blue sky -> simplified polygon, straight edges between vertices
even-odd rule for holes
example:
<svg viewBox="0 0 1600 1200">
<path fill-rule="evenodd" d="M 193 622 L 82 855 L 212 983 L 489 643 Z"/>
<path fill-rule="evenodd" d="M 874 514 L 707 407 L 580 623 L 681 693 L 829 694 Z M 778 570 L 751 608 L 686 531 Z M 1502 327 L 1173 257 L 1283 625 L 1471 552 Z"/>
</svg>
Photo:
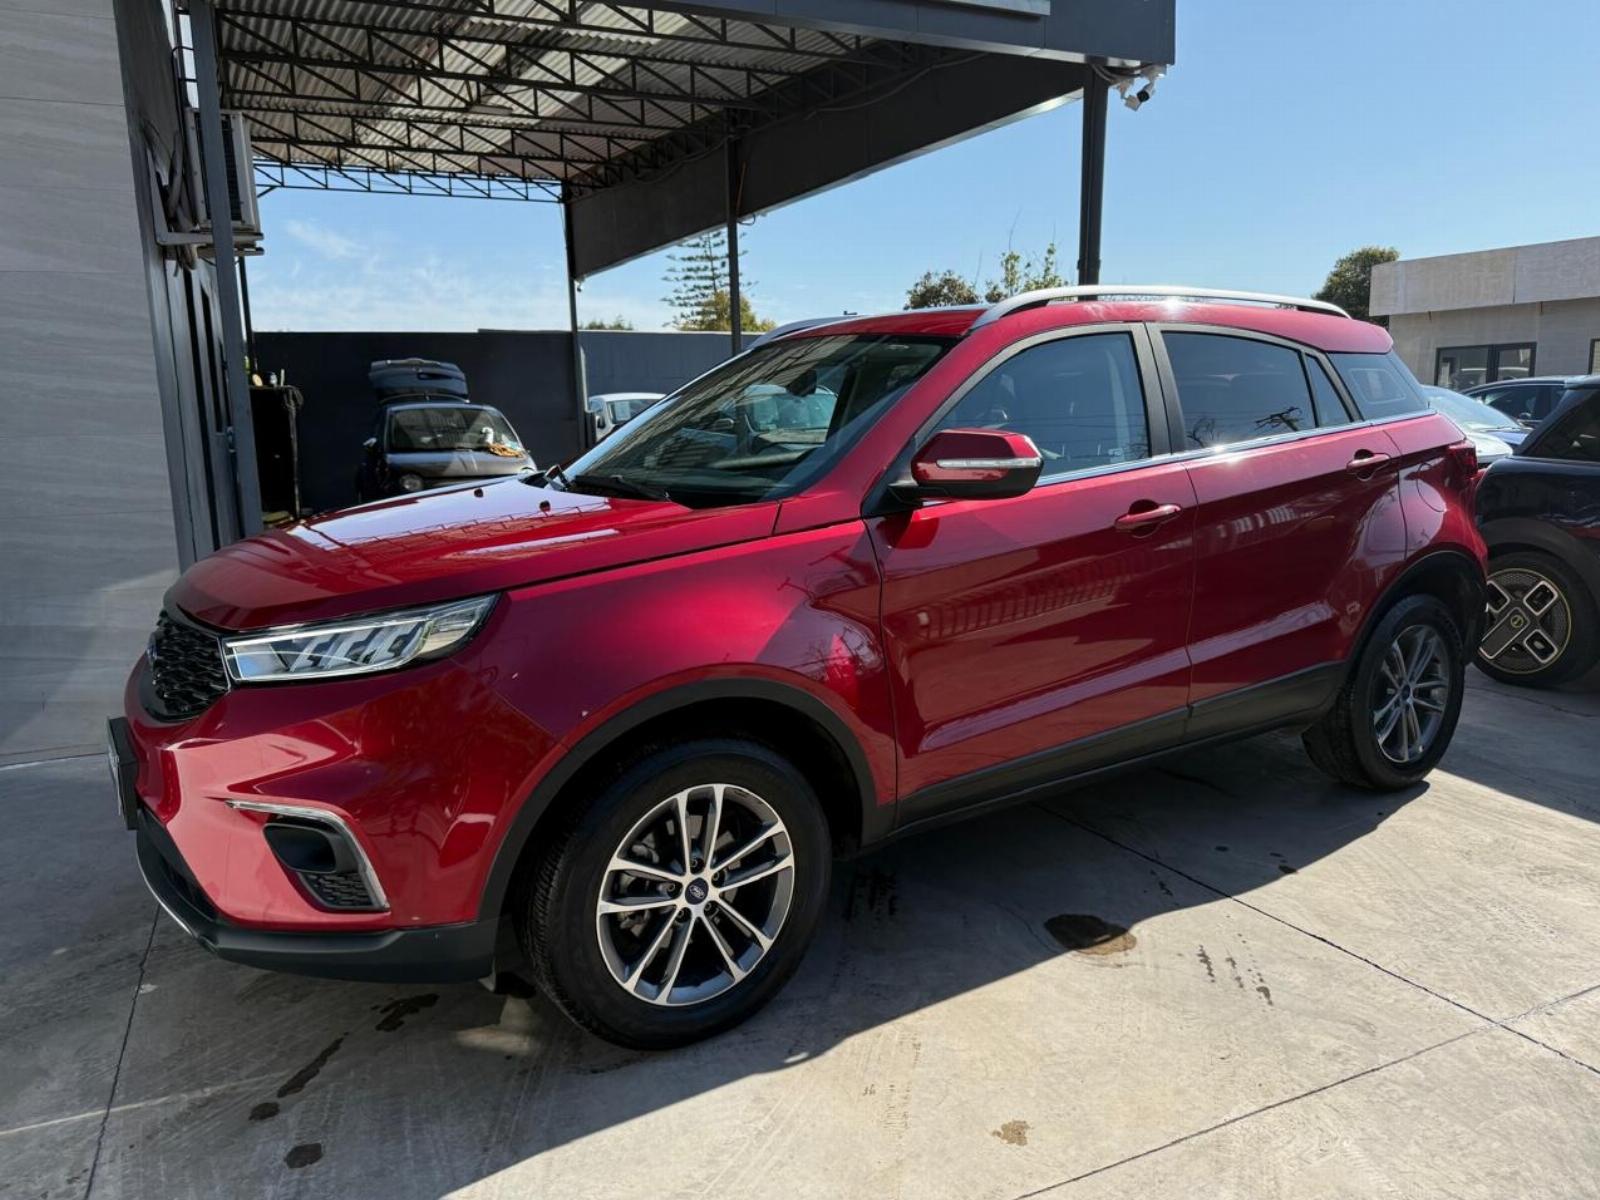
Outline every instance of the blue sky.
<svg viewBox="0 0 1600 1200">
<path fill-rule="evenodd" d="M 1145 108 L 1133 113 L 1111 99 L 1102 275 L 1107 282 L 1168 281 L 1309 294 L 1339 254 L 1364 243 L 1393 244 L 1409 257 L 1600 234 L 1600 153 L 1595 152 L 1600 79 L 1590 53 L 1600 42 L 1600 0 L 1333 0 L 1179 0 L 1178 62 Z M 1073 103 L 764 215 L 744 229 L 745 266 L 758 312 L 782 321 L 838 311 L 898 310 L 913 279 L 929 268 L 989 273 L 1009 243 L 1032 252 L 1056 238 L 1068 273 L 1076 257 L 1079 108 Z M 261 329 L 388 329 L 565 328 L 567 324 L 559 214 L 549 205 L 280 191 L 262 200 L 268 253 L 250 264 L 256 326 Z M 667 324 L 662 254 L 589 278 L 581 300 L 583 318 L 625 315 L 643 330 Z"/>
</svg>

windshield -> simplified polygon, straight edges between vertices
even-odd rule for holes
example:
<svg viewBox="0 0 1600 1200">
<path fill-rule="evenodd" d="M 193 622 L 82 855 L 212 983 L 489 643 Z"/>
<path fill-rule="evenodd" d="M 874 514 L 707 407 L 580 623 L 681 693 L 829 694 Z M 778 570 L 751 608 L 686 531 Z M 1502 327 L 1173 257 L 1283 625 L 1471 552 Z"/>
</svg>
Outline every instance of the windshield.
<svg viewBox="0 0 1600 1200">
<path fill-rule="evenodd" d="M 521 442 L 505 418 L 495 409 L 479 406 L 457 404 L 400 408 L 391 412 L 388 431 L 388 450 L 398 453 L 432 453 L 478 451 L 517 457 L 523 453 Z"/>
<path fill-rule="evenodd" d="M 1472 398 L 1442 387 L 1424 386 L 1423 390 L 1431 407 L 1449 417 L 1465 431 L 1478 432 L 1510 431 L 1522 432 L 1522 425 L 1487 405 Z"/>
<path fill-rule="evenodd" d="M 821 475 L 895 399 L 926 373 L 955 342 L 947 338 L 880 335 L 833 335 L 777 341 L 733 360 L 643 414 L 566 469 L 566 486 L 575 491 L 662 497 L 693 506 L 751 502 L 791 494 Z"/>
</svg>

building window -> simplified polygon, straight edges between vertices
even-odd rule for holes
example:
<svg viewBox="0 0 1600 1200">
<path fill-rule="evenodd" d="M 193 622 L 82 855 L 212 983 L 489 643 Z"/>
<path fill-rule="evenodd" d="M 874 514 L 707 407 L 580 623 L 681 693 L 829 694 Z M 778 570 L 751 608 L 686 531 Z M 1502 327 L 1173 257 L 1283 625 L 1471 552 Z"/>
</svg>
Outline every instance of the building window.
<svg viewBox="0 0 1600 1200">
<path fill-rule="evenodd" d="M 1600 338 L 1596 338 L 1591 340 L 1591 349 L 1588 373 L 1592 375 L 1595 374 L 1600 374 Z"/>
<path fill-rule="evenodd" d="M 1444 348 L 1438 350 L 1436 360 L 1435 385 L 1460 391 L 1487 383 L 1526 378 L 1534 374 L 1535 343 L 1516 343 Z"/>
</svg>

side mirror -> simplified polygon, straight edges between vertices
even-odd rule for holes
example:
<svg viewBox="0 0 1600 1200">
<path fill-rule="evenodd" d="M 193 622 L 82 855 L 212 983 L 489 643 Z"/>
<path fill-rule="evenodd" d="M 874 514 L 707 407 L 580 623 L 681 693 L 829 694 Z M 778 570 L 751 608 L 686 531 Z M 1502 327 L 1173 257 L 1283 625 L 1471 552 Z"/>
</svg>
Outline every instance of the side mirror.
<svg viewBox="0 0 1600 1200">
<path fill-rule="evenodd" d="M 965 499 L 995 499 L 1019 496 L 1029 492 L 1038 480 L 1043 466 L 1043 456 L 1029 437 L 1019 433 L 979 429 L 949 429 L 938 432 L 915 454 L 910 467 L 917 496 Z"/>
</svg>

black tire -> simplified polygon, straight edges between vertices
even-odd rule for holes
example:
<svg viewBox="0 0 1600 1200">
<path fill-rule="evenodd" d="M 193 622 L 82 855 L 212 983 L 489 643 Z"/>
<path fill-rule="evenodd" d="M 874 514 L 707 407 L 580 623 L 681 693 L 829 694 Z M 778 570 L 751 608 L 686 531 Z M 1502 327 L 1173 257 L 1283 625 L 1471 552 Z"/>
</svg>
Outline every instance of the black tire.
<svg viewBox="0 0 1600 1200">
<path fill-rule="evenodd" d="M 1378 620 L 1349 671 L 1331 710 L 1302 736 L 1304 745 L 1313 763 L 1337 781 L 1371 790 L 1390 791 L 1407 788 L 1427 775 L 1445 753 L 1457 724 L 1463 697 L 1466 651 L 1459 622 L 1446 605 L 1431 595 L 1411 595 L 1400 600 Z M 1447 689 L 1441 701 L 1437 691 L 1429 690 L 1428 702 L 1440 701 L 1443 708 L 1421 754 L 1413 760 L 1396 761 L 1380 742 L 1375 722 L 1386 698 L 1395 694 L 1386 673 L 1394 647 L 1426 639 L 1428 630 L 1437 635 L 1441 661 L 1438 676 L 1444 683 L 1429 688 Z"/>
<path fill-rule="evenodd" d="M 1474 660 L 1479 669 L 1498 682 L 1531 687 L 1550 687 L 1574 679 L 1591 669 L 1600 655 L 1600 621 L 1595 598 L 1579 576 L 1565 563 L 1554 555 L 1536 551 L 1515 551 L 1493 557 L 1489 565 L 1491 603 L 1498 601 L 1508 606 L 1488 616 Z M 1554 606 L 1541 614 L 1521 610 L 1520 600 L 1534 594 L 1528 584 L 1541 579 L 1557 596 Z M 1515 630 L 1510 623 L 1519 620 L 1528 622 Z M 1545 664 L 1538 659 L 1553 652 L 1554 656 Z"/>
<path fill-rule="evenodd" d="M 615 1044 L 656 1051 L 684 1045 L 732 1028 L 762 1008 L 798 968 L 825 908 L 831 870 L 831 842 L 822 808 L 807 780 L 789 761 L 765 745 L 738 737 L 644 748 L 598 785 L 594 798 L 574 813 L 533 867 L 514 914 L 518 936 L 538 987 L 577 1025 Z M 693 960 L 715 965 L 713 936 L 726 946 L 740 934 L 725 912 L 734 903 L 719 892 L 685 917 L 680 910 L 695 889 L 643 881 L 615 872 L 612 855 L 625 851 L 631 861 L 646 857 L 635 842 L 638 826 L 678 793 L 720 783 L 757 798 L 778 816 L 794 867 L 785 910 L 763 956 L 717 995 L 669 1006 L 631 992 L 613 971 L 602 948 L 603 931 L 616 929 L 596 912 L 603 894 L 613 894 L 621 877 L 632 886 L 674 888 L 680 909 L 662 909 L 660 920 L 679 920 L 692 936 L 678 959 L 686 976 Z M 644 951 L 635 978 L 669 971 L 678 933 L 655 924 L 662 933 L 668 964 Z M 709 808 L 685 822 L 696 853 L 709 820 Z M 731 825 L 722 831 L 722 853 L 732 853 Z M 729 877 L 728 870 L 712 876 L 712 862 L 704 867 L 704 882 Z M 725 907 L 717 918 L 726 937 L 710 929 L 720 899 Z M 676 835 L 664 824 L 657 835 L 668 846 Z M 759 882 L 734 895 L 759 896 Z M 640 931 L 639 945 L 658 941 L 650 933 Z"/>
</svg>

